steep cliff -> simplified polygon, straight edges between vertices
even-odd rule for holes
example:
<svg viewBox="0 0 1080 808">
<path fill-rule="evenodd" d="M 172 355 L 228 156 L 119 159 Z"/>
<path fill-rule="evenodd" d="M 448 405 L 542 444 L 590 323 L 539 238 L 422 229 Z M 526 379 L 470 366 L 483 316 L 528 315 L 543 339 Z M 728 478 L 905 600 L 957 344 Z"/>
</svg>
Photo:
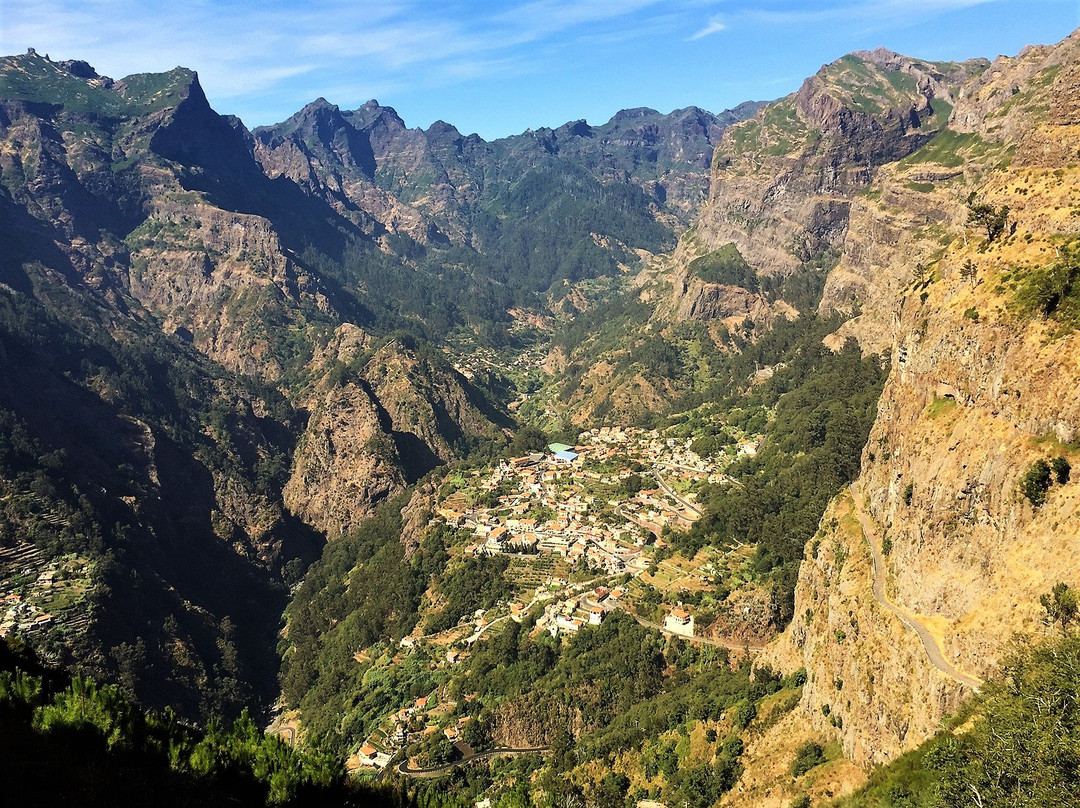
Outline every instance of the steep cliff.
<svg viewBox="0 0 1080 808">
<path fill-rule="evenodd" d="M 857 493 L 837 502 L 801 567 L 794 622 L 766 658 L 786 667 L 805 666 L 810 674 L 803 709 L 821 730 L 832 726 L 846 753 L 861 763 L 888 759 L 920 742 L 997 661 L 1015 632 L 1040 632 L 1038 596 L 1062 579 L 1075 587 L 1076 490 L 1060 459 L 1075 462 L 1080 416 L 1075 309 L 1071 309 L 1076 211 L 1080 39 L 1075 34 L 1057 46 L 1027 49 L 1015 58 L 1002 58 L 962 88 L 947 131 L 882 174 L 853 216 L 845 257 L 831 278 L 827 294 L 855 288 L 863 313 L 840 333 L 856 334 L 867 351 L 889 346 L 893 366 L 864 455 Z M 872 589 L 870 546 L 880 550 L 881 598 Z M 1064 473 L 1036 478 L 1039 461 L 1052 462 Z M 918 171 L 928 187 L 911 187 Z M 924 234 L 931 227 L 938 233 L 936 246 Z M 913 221 L 925 230 L 906 235 Z"/>
<path fill-rule="evenodd" d="M 761 296 L 750 306 L 708 306 L 708 300 L 732 296 L 696 275 L 690 264 L 732 243 L 758 274 L 785 277 L 803 269 L 828 270 L 847 233 L 850 208 L 857 193 L 871 184 L 879 168 L 916 150 L 937 134 L 947 119 L 959 85 L 986 67 L 982 59 L 961 63 L 931 63 L 880 50 L 850 54 L 824 67 L 795 93 L 765 106 L 754 118 L 731 127 L 720 141 L 713 158 L 713 179 L 708 203 L 677 249 L 670 272 L 672 289 L 670 301 L 664 308 L 678 318 L 727 318 L 741 312 L 761 324 L 782 313 L 771 310 Z"/>
<path fill-rule="evenodd" d="M 463 456 L 482 441 L 497 443 L 512 423 L 440 355 L 401 338 L 391 339 L 369 355 L 359 351 L 365 343 L 362 331 L 341 325 L 330 347 L 334 353 L 324 377 L 304 402 L 311 415 L 295 452 L 290 477 L 283 491 L 284 502 L 297 516 L 335 539 L 357 527 L 385 499 L 396 494 L 439 465 Z"/>
</svg>

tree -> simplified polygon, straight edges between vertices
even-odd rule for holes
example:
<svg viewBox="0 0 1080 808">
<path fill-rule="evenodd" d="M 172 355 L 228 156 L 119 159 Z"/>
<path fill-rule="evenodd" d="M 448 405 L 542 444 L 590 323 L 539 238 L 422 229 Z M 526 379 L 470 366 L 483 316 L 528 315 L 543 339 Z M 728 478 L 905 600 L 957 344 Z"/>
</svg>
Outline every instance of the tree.
<svg viewBox="0 0 1080 808">
<path fill-rule="evenodd" d="M 996 207 L 987 203 L 976 203 L 974 191 L 968 198 L 967 202 L 969 213 L 967 221 L 969 225 L 983 228 L 987 235 L 987 242 L 994 242 L 1006 229 L 1011 208 L 1007 206 Z"/>
<path fill-rule="evenodd" d="M 1057 456 L 1051 463 L 1051 467 L 1056 479 L 1059 484 L 1065 484 L 1070 480 L 1071 466 L 1067 459 L 1063 456 Z"/>
<path fill-rule="evenodd" d="M 798 748 L 790 769 L 792 776 L 798 777 L 824 762 L 825 762 L 824 748 L 819 744 L 812 741 L 807 741 Z"/>
<path fill-rule="evenodd" d="M 1030 465 L 1020 479 L 1020 491 L 1031 503 L 1036 508 L 1044 504 L 1051 480 L 1051 466 L 1043 459 L 1039 459 Z"/>
<path fill-rule="evenodd" d="M 532 426 L 526 426 L 516 433 L 510 447 L 510 454 L 515 455 L 521 455 L 536 451 L 542 451 L 549 443 L 547 435 L 541 430 Z"/>
<path fill-rule="evenodd" d="M 1075 591 L 1062 581 L 1053 586 L 1051 591 L 1040 596 L 1040 602 L 1046 613 L 1044 620 L 1049 624 L 1059 624 L 1063 633 L 1067 633 L 1068 625 L 1077 619 L 1080 607 Z"/>
</svg>

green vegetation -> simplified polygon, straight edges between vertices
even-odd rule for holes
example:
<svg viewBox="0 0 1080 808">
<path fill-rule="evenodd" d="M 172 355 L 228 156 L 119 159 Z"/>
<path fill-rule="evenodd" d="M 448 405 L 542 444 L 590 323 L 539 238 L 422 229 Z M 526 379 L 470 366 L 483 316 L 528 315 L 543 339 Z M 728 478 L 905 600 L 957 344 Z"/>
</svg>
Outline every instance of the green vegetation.
<svg viewBox="0 0 1080 808">
<path fill-rule="evenodd" d="M 510 563 L 509 558 L 502 556 L 482 556 L 466 559 L 464 563 L 451 568 L 438 579 L 438 589 L 448 601 L 444 607 L 430 617 L 424 626 L 428 633 L 440 632 L 455 626 L 461 617 L 471 615 L 474 610 L 488 610 L 500 600 L 508 598 L 514 592 L 504 575 Z"/>
<path fill-rule="evenodd" d="M 825 762 L 825 756 L 823 746 L 813 741 L 807 741 L 799 747 L 793 760 L 790 769 L 792 776 L 798 778 L 813 768 Z"/>
<path fill-rule="evenodd" d="M 759 287 L 757 274 L 744 258 L 734 243 L 728 243 L 720 248 L 691 262 L 689 266 L 689 271 L 709 283 L 739 286 L 755 292 Z"/>
<path fill-rule="evenodd" d="M 1066 626 L 1061 639 L 1032 646 L 1022 641 L 1003 663 L 999 671 L 949 725 L 963 729 L 946 729 L 914 751 L 875 771 L 862 789 L 837 803 L 837 808 L 1028 808 L 1052 808 L 1073 804 L 1080 785 L 1077 751 L 1080 743 L 1080 636 Z"/>
<path fill-rule="evenodd" d="M 332 756 L 295 752 L 280 738 L 265 736 L 245 713 L 228 727 L 213 718 L 204 731 L 182 722 L 172 713 L 143 713 L 114 686 L 101 686 L 81 676 L 70 680 L 55 671 L 41 667 L 23 645 L 0 643 L 0 750 L 5 774 L 18 784 L 19 797 L 34 804 L 146 805 L 187 806 L 230 804 L 242 806 L 336 804 L 396 805 L 403 801 L 392 791 L 347 786 L 340 761 Z"/>
<path fill-rule="evenodd" d="M 1014 301 L 1018 310 L 1025 315 L 1039 315 L 1053 319 L 1057 326 L 1056 335 L 1063 336 L 1076 330 L 1080 325 L 1080 269 L 1080 240 L 1070 240 L 1059 249 L 1057 260 L 1048 266 L 1019 272 L 1015 285 Z"/>
<path fill-rule="evenodd" d="M 990 204 L 977 202 L 974 190 L 967 199 L 968 214 L 967 225 L 982 228 L 986 233 L 988 243 L 995 241 L 1004 233 L 1007 227 L 1010 211 L 1008 206 L 997 207 Z"/>
<path fill-rule="evenodd" d="M 1044 504 L 1050 487 L 1052 477 L 1050 465 L 1044 459 L 1039 459 L 1029 466 L 1021 477 L 1019 485 L 1021 494 L 1036 508 Z"/>
<path fill-rule="evenodd" d="M 446 554 L 436 533 L 411 563 L 406 561 L 400 540 L 401 510 L 406 500 L 402 496 L 384 504 L 356 533 L 327 545 L 322 559 L 313 565 L 290 605 L 288 642 L 284 649 L 281 679 L 282 694 L 289 704 L 303 707 L 305 723 L 316 737 L 337 738 L 342 727 L 369 721 L 401 703 L 414 690 L 413 699 L 430 691 L 431 679 L 420 666 L 387 674 L 379 669 L 362 667 L 352 658 L 355 651 L 384 642 L 394 642 L 409 632 L 417 622 L 420 597 L 429 578 L 446 563 Z"/>
<path fill-rule="evenodd" d="M 767 437 L 756 457 L 740 459 L 726 471 L 739 484 L 711 486 L 700 494 L 707 512 L 689 533 L 674 537 L 674 547 L 689 557 L 704 545 L 724 546 L 737 541 L 756 544 L 754 568 L 757 573 L 770 575 L 778 607 L 777 622 L 783 626 L 792 617 L 794 582 L 805 544 L 814 535 L 827 502 L 858 473 L 860 454 L 876 412 L 875 405 L 886 374 L 875 358 L 864 359 L 853 345 L 835 354 L 820 345 L 809 330 L 787 334 L 793 342 L 785 344 L 785 367 L 743 400 L 732 396 L 729 407 L 739 400 L 743 408 L 732 412 L 728 421 L 753 433 L 758 426 L 750 423 L 757 406 L 775 409 L 775 417 L 761 425 Z M 759 351 L 782 335 L 778 328 L 758 344 Z"/>
<path fill-rule="evenodd" d="M 964 165 L 967 160 L 984 156 L 991 152 L 992 147 L 976 133 L 959 133 L 949 129 L 942 129 L 937 135 L 921 148 L 899 161 L 898 166 L 903 167 L 925 163 L 937 163 L 947 167 L 955 168 Z"/>
<path fill-rule="evenodd" d="M 1070 625 L 1075 622 L 1080 614 L 1080 602 L 1077 597 L 1076 592 L 1063 582 L 1056 583 L 1051 591 L 1040 596 L 1040 605 L 1044 608 L 1047 623 L 1059 625 L 1063 634 L 1067 635 Z"/>
</svg>

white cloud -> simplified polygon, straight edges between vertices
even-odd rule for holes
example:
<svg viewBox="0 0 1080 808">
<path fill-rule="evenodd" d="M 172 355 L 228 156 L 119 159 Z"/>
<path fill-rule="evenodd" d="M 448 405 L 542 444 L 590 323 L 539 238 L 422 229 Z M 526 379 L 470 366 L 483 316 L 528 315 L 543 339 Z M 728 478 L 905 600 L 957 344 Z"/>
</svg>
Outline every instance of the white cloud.
<svg viewBox="0 0 1080 808">
<path fill-rule="evenodd" d="M 726 30 L 727 26 L 721 16 L 713 16 L 704 27 L 688 38 L 688 41 L 695 41 L 719 32 Z"/>
</svg>

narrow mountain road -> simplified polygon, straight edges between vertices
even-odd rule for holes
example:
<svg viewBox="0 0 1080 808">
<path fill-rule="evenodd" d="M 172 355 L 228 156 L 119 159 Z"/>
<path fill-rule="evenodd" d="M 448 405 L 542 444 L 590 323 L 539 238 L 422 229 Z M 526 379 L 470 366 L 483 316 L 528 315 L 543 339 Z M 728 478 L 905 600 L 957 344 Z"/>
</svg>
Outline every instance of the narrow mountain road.
<svg viewBox="0 0 1080 808">
<path fill-rule="evenodd" d="M 666 483 L 660 475 L 658 466 L 654 465 L 652 469 L 653 476 L 659 486 L 666 494 L 674 499 L 677 503 L 682 505 L 686 509 L 694 514 L 696 518 L 700 518 L 703 514 L 702 508 L 684 498 L 680 495 L 670 486 Z"/>
<path fill-rule="evenodd" d="M 909 629 L 917 635 L 931 664 L 948 677 L 973 690 L 978 690 L 983 682 L 955 668 L 945 657 L 932 634 L 916 617 L 892 602 L 885 593 L 885 581 L 886 567 L 876 526 L 861 504 L 862 492 L 853 485 L 851 489 L 855 504 L 855 513 L 865 538 L 871 550 L 873 561 L 873 596 L 880 605 L 893 614 Z"/>
<path fill-rule="evenodd" d="M 427 779 L 437 777 L 450 771 L 456 767 L 470 762 L 504 755 L 511 756 L 543 753 L 549 751 L 549 747 L 533 747 L 529 748 L 502 748 L 480 753 L 474 753 L 459 760 L 435 767 L 416 769 L 410 768 L 406 759 L 395 766 L 398 773 L 414 779 Z"/>
</svg>

